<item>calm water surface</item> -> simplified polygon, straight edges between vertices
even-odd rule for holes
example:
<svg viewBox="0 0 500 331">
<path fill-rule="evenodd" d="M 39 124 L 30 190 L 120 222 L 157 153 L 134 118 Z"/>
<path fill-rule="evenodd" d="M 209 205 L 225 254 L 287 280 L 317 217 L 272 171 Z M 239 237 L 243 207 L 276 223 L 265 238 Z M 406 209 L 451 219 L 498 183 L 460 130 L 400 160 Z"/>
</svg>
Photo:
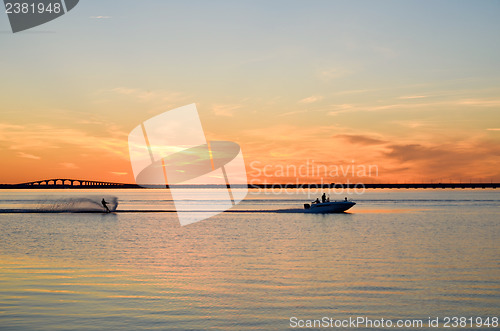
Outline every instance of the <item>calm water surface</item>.
<svg viewBox="0 0 500 331">
<path fill-rule="evenodd" d="M 325 215 L 276 213 L 271 210 L 299 207 L 316 195 L 297 191 L 292 195 L 251 192 L 246 200 L 234 208 L 243 212 L 225 213 L 192 225 L 180 227 L 174 212 L 145 213 L 139 210 L 172 210 L 173 206 L 166 192 L 157 190 L 31 191 L 0 190 L 0 209 L 45 208 L 58 201 L 58 209 L 69 198 L 73 204 L 80 198 L 99 202 L 103 195 L 119 198 L 118 210 L 132 210 L 136 212 L 110 214 L 88 213 L 0 213 L 0 330 L 91 330 L 142 329 L 181 330 L 188 329 L 269 330 L 290 328 L 290 318 L 307 319 L 363 317 L 375 319 L 420 319 L 427 321 L 429 316 L 500 317 L 500 192 L 493 190 L 371 190 L 362 195 L 351 195 L 359 203 L 346 214 Z"/>
</svg>

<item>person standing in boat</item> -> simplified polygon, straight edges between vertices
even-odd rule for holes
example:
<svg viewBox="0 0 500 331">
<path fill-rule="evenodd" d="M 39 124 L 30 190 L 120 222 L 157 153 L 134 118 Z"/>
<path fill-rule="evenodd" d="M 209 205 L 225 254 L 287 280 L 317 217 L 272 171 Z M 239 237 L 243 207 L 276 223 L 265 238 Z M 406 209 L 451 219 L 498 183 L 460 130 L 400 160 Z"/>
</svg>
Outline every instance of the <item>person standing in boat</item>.
<svg viewBox="0 0 500 331">
<path fill-rule="evenodd" d="M 323 204 L 324 203 L 326 202 L 326 195 L 324 192 L 321 198 Z"/>
<path fill-rule="evenodd" d="M 106 202 L 104 198 L 103 198 L 101 202 L 103 206 L 106 210 L 107 213 L 110 213 L 110 211 L 107 205 L 109 203 L 107 202 Z"/>
</svg>

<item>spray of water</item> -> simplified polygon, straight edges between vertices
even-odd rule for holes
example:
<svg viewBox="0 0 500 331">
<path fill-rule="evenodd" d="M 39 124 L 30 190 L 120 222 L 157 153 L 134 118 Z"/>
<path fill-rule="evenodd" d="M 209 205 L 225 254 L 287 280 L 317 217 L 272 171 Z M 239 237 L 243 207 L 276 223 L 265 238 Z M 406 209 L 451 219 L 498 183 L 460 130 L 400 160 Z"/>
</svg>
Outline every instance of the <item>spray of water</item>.
<svg viewBox="0 0 500 331">
<path fill-rule="evenodd" d="M 115 211 L 118 205 L 118 198 L 114 196 L 81 196 L 77 197 L 68 198 L 64 197 L 51 197 L 48 199 L 38 200 L 36 209 L 41 212 L 105 212 L 106 210 L 102 203 L 102 199 L 106 200 L 108 208 L 111 212 Z"/>
</svg>

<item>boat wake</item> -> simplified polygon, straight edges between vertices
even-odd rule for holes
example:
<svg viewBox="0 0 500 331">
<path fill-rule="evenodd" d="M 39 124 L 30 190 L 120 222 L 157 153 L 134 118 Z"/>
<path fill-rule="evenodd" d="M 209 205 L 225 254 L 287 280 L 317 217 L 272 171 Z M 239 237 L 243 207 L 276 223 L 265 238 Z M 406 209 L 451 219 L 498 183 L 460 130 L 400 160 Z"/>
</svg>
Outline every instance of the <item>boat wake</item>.
<svg viewBox="0 0 500 331">
<path fill-rule="evenodd" d="M 37 199 L 26 201 L 25 199 L 22 204 L 17 204 L 10 206 L 12 208 L 1 208 L 0 213 L 99 213 L 106 212 L 105 208 L 102 203 L 101 199 L 105 200 L 110 211 L 115 212 L 118 205 L 118 198 L 114 196 L 106 196 L 102 197 L 90 196 L 68 198 L 64 197 L 56 197 L 52 196 L 48 199 Z"/>
<path fill-rule="evenodd" d="M 40 209 L 29 208 L 21 209 L 0 209 L 0 214 L 15 213 L 103 213 L 104 211 L 102 207 L 97 206 L 90 208 L 62 208 Z M 303 209 L 285 209 L 263 210 L 255 210 L 227 210 L 221 213 L 300 213 L 305 214 L 303 213 L 311 214 Z M 116 210 L 115 206 L 114 208 L 110 208 L 111 212 L 116 213 L 177 213 L 177 211 L 172 209 L 130 209 Z M 202 213 L 213 212 L 213 210 L 193 210 L 185 213 Z"/>
</svg>

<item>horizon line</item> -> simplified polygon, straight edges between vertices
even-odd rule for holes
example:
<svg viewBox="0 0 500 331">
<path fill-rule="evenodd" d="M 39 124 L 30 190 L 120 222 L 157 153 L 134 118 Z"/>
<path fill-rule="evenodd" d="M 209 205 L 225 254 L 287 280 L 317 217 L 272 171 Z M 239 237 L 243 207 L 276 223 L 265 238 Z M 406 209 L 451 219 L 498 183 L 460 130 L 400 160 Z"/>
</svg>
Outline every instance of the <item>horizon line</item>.
<svg viewBox="0 0 500 331">
<path fill-rule="evenodd" d="M 313 188 L 338 189 L 351 189 L 404 188 L 408 189 L 427 188 L 495 188 L 500 187 L 500 183 L 491 181 L 492 182 L 432 182 L 390 183 L 350 183 L 348 180 L 347 183 L 267 183 L 235 184 L 231 185 L 227 184 L 161 184 L 142 185 L 129 183 L 119 183 L 81 180 L 67 179 L 51 179 L 32 182 L 13 184 L 0 184 L 0 189 L 94 189 L 118 189 L 133 188 L 148 189 L 191 188 L 246 188 L 251 189 L 255 188 L 268 189 L 284 188 L 293 189 L 309 189 Z"/>
</svg>

